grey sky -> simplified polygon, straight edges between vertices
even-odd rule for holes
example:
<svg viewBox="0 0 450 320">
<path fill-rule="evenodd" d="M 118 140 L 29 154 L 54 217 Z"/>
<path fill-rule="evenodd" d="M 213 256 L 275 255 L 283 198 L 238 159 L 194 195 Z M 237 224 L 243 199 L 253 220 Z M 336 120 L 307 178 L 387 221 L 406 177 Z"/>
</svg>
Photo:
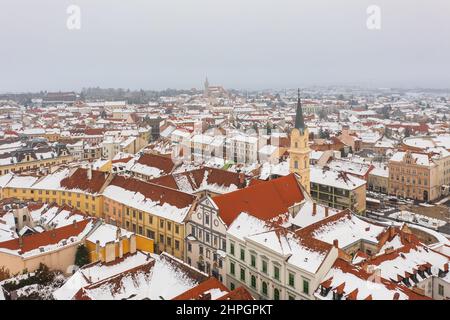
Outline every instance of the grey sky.
<svg viewBox="0 0 450 320">
<path fill-rule="evenodd" d="M 184 0 L 0 0 L 0 92 L 38 90 L 76 90 L 89 86 L 156 89 L 201 87 L 207 73 L 211 83 L 234 88 L 256 89 L 335 84 L 357 84 L 375 86 L 418 86 L 450 88 L 450 0 Z M 66 28 L 67 8 L 71 3 L 81 7 L 81 30 L 70 31 Z M 368 30 L 366 8 L 373 3 L 381 7 L 381 31 Z"/>
</svg>

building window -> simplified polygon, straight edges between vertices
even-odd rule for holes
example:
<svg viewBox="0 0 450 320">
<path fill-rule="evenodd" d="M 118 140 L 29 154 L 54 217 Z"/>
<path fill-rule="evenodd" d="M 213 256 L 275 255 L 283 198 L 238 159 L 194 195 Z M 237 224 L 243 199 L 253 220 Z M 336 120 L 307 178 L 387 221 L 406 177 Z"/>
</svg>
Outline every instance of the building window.
<svg viewBox="0 0 450 320">
<path fill-rule="evenodd" d="M 154 239 L 154 234 L 155 236 L 154 232 L 148 229 L 146 230 L 147 238 Z"/>
<path fill-rule="evenodd" d="M 289 295 L 288 300 L 295 300 L 295 297 L 291 295 Z"/>
<path fill-rule="evenodd" d="M 164 220 L 160 220 L 160 228 L 164 228 Z"/>
<path fill-rule="evenodd" d="M 167 227 L 168 231 L 171 231 L 171 223 L 169 222 L 167 222 Z"/>
<path fill-rule="evenodd" d="M 191 243 L 188 243 L 188 251 L 191 252 L 192 252 L 192 247 Z"/>
<path fill-rule="evenodd" d="M 444 296 L 444 286 L 440 284 L 438 286 L 438 293 L 440 296 Z"/>
<path fill-rule="evenodd" d="M 242 247 L 240 250 L 240 259 L 243 261 L 245 261 L 245 251 Z"/>
<path fill-rule="evenodd" d="M 174 241 L 175 245 L 175 249 L 178 250 L 179 250 L 180 246 L 180 244 L 179 240 L 176 240 Z"/>
<path fill-rule="evenodd" d="M 288 279 L 289 286 L 294 287 L 295 287 L 295 275 L 291 273 L 289 273 L 289 281 Z"/>
<path fill-rule="evenodd" d="M 230 282 L 230 290 L 234 290 L 235 288 L 235 287 L 234 283 Z"/>
<path fill-rule="evenodd" d="M 309 294 L 309 282 L 307 280 L 303 280 L 303 293 L 310 295 Z"/>
<path fill-rule="evenodd" d="M 251 277 L 251 287 L 255 289 L 256 289 L 256 278 L 253 274 Z"/>
<path fill-rule="evenodd" d="M 205 232 L 205 242 L 209 244 L 210 242 L 210 236 L 209 232 Z"/>
<path fill-rule="evenodd" d="M 171 238 L 169 237 L 167 237 L 167 245 L 170 246 L 171 246 Z"/>
<path fill-rule="evenodd" d="M 294 168 L 297 169 L 298 169 L 298 161 L 294 161 Z"/>
<path fill-rule="evenodd" d="M 234 248 L 234 244 L 232 243 L 230 243 L 230 254 L 234 256 L 234 252 L 235 252 Z"/>
<path fill-rule="evenodd" d="M 267 261 L 263 260 L 262 261 L 262 272 L 266 274 L 267 274 Z"/>
<path fill-rule="evenodd" d="M 275 266 L 274 267 L 274 277 L 276 280 L 280 280 L 280 271 L 279 267 Z"/>
<path fill-rule="evenodd" d="M 267 296 L 268 292 L 268 287 L 267 283 L 263 281 L 262 286 L 262 291 L 263 295 Z"/>
<path fill-rule="evenodd" d="M 230 262 L 230 273 L 231 275 L 235 275 L 235 264 L 232 262 Z"/>
<path fill-rule="evenodd" d="M 279 300 L 280 298 L 280 293 L 278 289 L 276 287 L 274 290 L 274 294 L 273 299 L 275 300 Z"/>
<path fill-rule="evenodd" d="M 205 224 L 209 226 L 209 214 L 205 213 L 204 218 L 205 216 Z"/>
<path fill-rule="evenodd" d="M 252 267 L 256 267 L 256 256 L 252 254 L 251 257 L 251 265 Z"/>
<path fill-rule="evenodd" d="M 245 282 L 245 269 L 241 268 L 240 271 L 240 277 L 241 281 Z"/>
<path fill-rule="evenodd" d="M 139 212 L 139 220 L 142 221 L 142 212 Z"/>
<path fill-rule="evenodd" d="M 178 234 L 179 234 L 179 226 L 177 225 L 175 225 L 175 233 Z"/>
<path fill-rule="evenodd" d="M 163 244 L 164 244 L 164 236 L 162 235 L 160 235 L 160 243 Z"/>
<path fill-rule="evenodd" d="M 139 226 L 138 231 L 139 229 L 139 234 L 142 235 L 143 235 L 143 230 L 142 226 Z"/>
</svg>

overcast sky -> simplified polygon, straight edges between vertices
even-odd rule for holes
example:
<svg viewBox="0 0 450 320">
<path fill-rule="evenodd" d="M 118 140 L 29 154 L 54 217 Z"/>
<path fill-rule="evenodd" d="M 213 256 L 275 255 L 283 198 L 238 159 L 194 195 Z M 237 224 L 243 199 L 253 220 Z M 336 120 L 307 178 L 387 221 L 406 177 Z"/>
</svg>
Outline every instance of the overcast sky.
<svg viewBox="0 0 450 320">
<path fill-rule="evenodd" d="M 166 0 L 0 0 L 0 92 L 12 92 L 46 90 L 76 90 L 90 86 L 132 88 L 130 89 L 200 88 L 207 74 L 211 84 L 221 84 L 228 88 L 257 89 L 336 84 L 354 85 L 450 88 L 450 0 Z M 66 27 L 67 7 L 73 3 L 81 8 L 81 30 L 70 30 Z M 369 30 L 366 25 L 368 5 L 377 4 L 381 9 L 381 30 Z"/>
</svg>

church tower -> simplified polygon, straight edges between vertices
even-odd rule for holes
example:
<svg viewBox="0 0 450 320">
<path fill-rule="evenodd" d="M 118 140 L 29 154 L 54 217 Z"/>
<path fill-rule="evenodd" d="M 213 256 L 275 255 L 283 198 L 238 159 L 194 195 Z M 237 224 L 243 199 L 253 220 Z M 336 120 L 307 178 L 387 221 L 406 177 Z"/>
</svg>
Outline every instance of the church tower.
<svg viewBox="0 0 450 320">
<path fill-rule="evenodd" d="M 207 98 L 209 95 L 209 83 L 207 75 L 204 83 L 204 94 Z"/>
<path fill-rule="evenodd" d="M 308 145 L 309 135 L 308 129 L 305 125 L 302 110 L 300 95 L 300 90 L 298 90 L 298 99 L 296 112 L 295 125 L 290 134 L 291 145 L 288 151 L 290 156 L 290 162 L 289 164 L 291 173 L 297 173 L 301 178 L 300 182 L 305 189 L 310 193 L 310 169 L 309 165 L 311 151 Z"/>
</svg>

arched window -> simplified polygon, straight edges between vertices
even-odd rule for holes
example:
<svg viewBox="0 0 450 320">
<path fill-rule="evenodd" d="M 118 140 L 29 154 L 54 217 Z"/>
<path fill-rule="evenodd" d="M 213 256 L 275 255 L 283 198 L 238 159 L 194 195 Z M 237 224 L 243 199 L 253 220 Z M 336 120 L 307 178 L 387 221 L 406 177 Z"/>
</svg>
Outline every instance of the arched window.
<svg viewBox="0 0 450 320">
<path fill-rule="evenodd" d="M 27 221 L 27 216 L 25 215 L 23 215 L 23 220 L 24 222 Z"/>
<path fill-rule="evenodd" d="M 273 299 L 275 300 L 279 300 L 280 298 L 280 294 L 279 290 L 275 288 L 274 291 L 274 295 Z"/>
<path fill-rule="evenodd" d="M 268 287 L 266 282 L 263 282 L 262 285 L 262 293 L 267 296 L 268 291 Z"/>
</svg>

